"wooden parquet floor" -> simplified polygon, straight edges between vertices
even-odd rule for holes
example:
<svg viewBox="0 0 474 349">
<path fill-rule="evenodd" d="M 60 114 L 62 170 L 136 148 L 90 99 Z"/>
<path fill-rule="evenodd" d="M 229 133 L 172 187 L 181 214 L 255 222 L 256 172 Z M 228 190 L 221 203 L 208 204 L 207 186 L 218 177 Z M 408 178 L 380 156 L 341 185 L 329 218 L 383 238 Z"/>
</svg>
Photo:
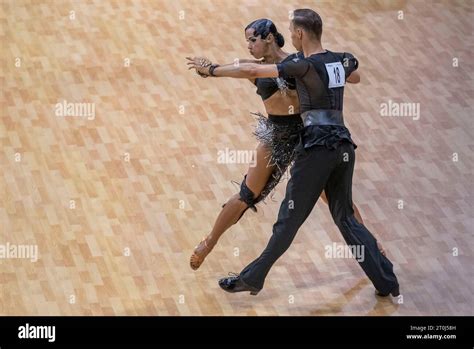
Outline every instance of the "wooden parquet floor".
<svg viewBox="0 0 474 349">
<path fill-rule="evenodd" d="M 29 1 L 1 0 L 0 17 L 0 107 L 0 253 L 0 315 L 473 315 L 473 154 L 474 150 L 473 121 L 473 1 L 263 1 L 246 0 L 186 1 L 181 0 L 103 1 Z M 249 58 L 242 29 L 255 18 L 270 17 L 287 39 L 286 50 L 293 53 L 288 32 L 288 12 L 298 7 L 310 7 L 320 12 L 324 22 L 323 45 L 330 50 L 352 52 L 360 61 L 361 84 L 346 89 L 345 119 L 358 146 L 353 195 L 370 230 L 382 241 L 400 279 L 403 300 L 375 299 L 371 284 L 353 259 L 326 259 L 325 246 L 343 241 L 324 204 L 319 202 L 285 255 L 277 262 L 267 278 L 266 287 L 257 297 L 222 292 L 215 281 L 230 271 L 236 272 L 260 254 L 269 238 L 286 185 L 285 180 L 256 214 L 250 211 L 223 238 L 197 273 L 187 265 L 193 246 L 209 231 L 222 204 L 239 189 L 231 180 L 240 182 L 247 169 L 246 163 L 222 164 L 216 160 L 219 150 L 253 150 L 257 144 L 252 134 L 255 122 L 250 113 L 264 108 L 249 81 L 226 79 L 201 79 L 186 69 L 186 55 L 206 55 L 217 62 L 232 62 L 236 57 Z M 420 116 L 381 116 L 382 103 L 419 103 Z M 93 109 L 71 116 L 57 108 L 57 103 L 85 103 Z M 37 259 L 12 257 L 13 249 L 23 247 L 37 247 Z"/>
</svg>

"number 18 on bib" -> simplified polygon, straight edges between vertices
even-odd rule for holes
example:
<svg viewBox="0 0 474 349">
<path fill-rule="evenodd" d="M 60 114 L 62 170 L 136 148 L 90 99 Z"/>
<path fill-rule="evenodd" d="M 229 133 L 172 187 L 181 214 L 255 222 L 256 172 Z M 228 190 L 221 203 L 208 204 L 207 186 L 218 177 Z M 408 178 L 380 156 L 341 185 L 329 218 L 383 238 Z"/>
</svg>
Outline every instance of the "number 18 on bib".
<svg viewBox="0 0 474 349">
<path fill-rule="evenodd" d="M 341 62 L 335 62 L 333 63 L 327 63 L 325 64 L 329 79 L 329 82 L 328 87 L 330 88 L 334 88 L 343 87 L 345 84 L 345 71 L 343 66 Z"/>
</svg>

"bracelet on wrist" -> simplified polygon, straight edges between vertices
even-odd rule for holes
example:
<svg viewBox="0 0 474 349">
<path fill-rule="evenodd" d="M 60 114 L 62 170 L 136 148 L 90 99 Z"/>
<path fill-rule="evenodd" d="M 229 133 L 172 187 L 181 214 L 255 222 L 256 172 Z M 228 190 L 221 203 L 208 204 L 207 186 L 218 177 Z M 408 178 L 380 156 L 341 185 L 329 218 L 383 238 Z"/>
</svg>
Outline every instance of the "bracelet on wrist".
<svg viewBox="0 0 474 349">
<path fill-rule="evenodd" d="M 209 69 L 209 75 L 215 77 L 216 75 L 214 74 L 214 70 L 218 67 L 220 66 L 217 64 L 212 64 Z"/>
</svg>

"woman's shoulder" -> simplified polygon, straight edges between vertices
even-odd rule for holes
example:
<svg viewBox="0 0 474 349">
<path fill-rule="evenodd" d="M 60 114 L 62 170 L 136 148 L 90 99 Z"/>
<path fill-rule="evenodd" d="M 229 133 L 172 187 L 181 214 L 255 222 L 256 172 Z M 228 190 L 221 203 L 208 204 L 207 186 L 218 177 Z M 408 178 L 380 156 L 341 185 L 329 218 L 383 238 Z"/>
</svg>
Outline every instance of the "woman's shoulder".
<svg viewBox="0 0 474 349">
<path fill-rule="evenodd" d="M 296 52 L 288 55 L 283 61 L 289 61 L 297 59 L 303 59 L 304 57 L 303 53 L 301 52 Z"/>
</svg>

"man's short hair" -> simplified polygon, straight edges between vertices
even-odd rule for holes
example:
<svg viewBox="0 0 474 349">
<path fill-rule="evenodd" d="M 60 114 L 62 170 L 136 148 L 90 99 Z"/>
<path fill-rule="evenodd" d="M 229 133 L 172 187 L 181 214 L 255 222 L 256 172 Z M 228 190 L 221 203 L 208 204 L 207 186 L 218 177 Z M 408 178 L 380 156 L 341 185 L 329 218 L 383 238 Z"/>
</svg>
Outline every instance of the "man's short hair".
<svg viewBox="0 0 474 349">
<path fill-rule="evenodd" d="M 310 9 L 298 9 L 293 12 L 293 22 L 294 26 L 302 28 L 303 30 L 317 38 L 320 42 L 322 33 L 322 20 L 318 13 Z"/>
</svg>

